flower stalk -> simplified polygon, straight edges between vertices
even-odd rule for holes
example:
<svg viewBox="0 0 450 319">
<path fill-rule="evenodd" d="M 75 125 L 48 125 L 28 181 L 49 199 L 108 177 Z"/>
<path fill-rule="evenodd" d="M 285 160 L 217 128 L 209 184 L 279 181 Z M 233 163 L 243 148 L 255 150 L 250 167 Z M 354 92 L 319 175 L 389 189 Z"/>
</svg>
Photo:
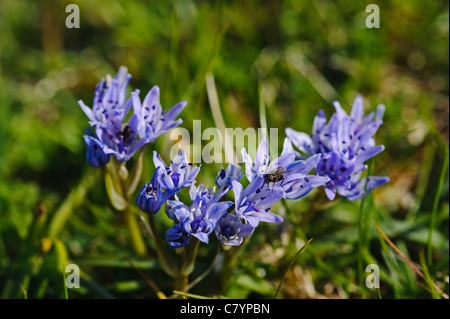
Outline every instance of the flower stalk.
<svg viewBox="0 0 450 319">
<path fill-rule="evenodd" d="M 163 270 L 170 276 L 174 277 L 177 271 L 172 261 L 165 248 L 158 231 L 154 219 L 153 214 L 148 214 L 149 227 L 150 233 L 151 238 L 155 244 L 155 248 L 157 252 L 158 259 L 160 263 Z"/>
<path fill-rule="evenodd" d="M 123 177 L 128 177 L 128 173 L 124 164 L 119 162 L 113 158 L 106 166 L 105 175 L 105 182 L 108 196 L 113 207 L 120 212 L 124 218 L 126 226 L 129 232 L 130 240 L 131 245 L 135 254 L 140 257 L 143 257 L 147 255 L 147 250 L 141 234 L 139 226 L 134 215 L 129 206 L 129 198 L 128 194 L 132 193 L 131 189 L 126 187 L 126 181 Z M 139 165 L 139 160 L 138 162 L 134 165 Z"/>
</svg>

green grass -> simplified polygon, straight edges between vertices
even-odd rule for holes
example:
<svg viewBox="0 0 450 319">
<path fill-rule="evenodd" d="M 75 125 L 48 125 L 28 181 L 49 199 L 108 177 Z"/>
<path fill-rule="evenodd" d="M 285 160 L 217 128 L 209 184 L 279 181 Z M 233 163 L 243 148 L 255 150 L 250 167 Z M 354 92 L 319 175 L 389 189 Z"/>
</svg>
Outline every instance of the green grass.
<svg viewBox="0 0 450 319">
<path fill-rule="evenodd" d="M 286 127 L 311 133 L 314 115 L 322 108 L 330 118 L 333 111 L 331 102 L 338 99 L 348 112 L 357 93 L 363 94 L 366 112 L 373 111 L 380 102 L 387 106 L 384 122 L 375 139 L 387 149 L 370 164 L 371 174 L 390 177 L 392 181 L 363 200 L 353 203 L 343 199 L 330 203 L 323 199 L 322 189 L 297 201 L 278 204 L 275 209 L 287 222 L 280 225 L 261 225 L 239 253 L 226 294 L 220 290 L 221 276 L 218 265 L 185 296 L 253 298 L 273 298 L 282 279 L 278 298 L 439 298 L 431 281 L 448 294 L 449 240 L 448 116 L 449 112 L 448 35 L 449 6 L 447 1 L 394 1 L 380 3 L 381 29 L 365 29 L 365 3 L 354 1 L 207 1 L 179 0 L 143 2 L 111 0 L 106 7 L 93 1 L 78 1 L 81 17 L 81 29 L 65 29 L 66 1 L 27 1 L 1 0 L 0 5 L 0 211 L 0 297 L 5 298 L 88 298 L 155 298 L 155 292 L 146 282 L 144 274 L 167 296 L 172 296 L 173 283 L 157 262 L 155 247 L 144 226 L 140 225 L 149 253 L 148 258 L 136 258 L 130 247 L 125 219 L 109 204 L 102 171 L 89 168 L 85 160 L 83 134 L 89 123 L 76 102 L 80 99 L 90 102 L 98 79 L 125 64 L 132 75 L 130 89 L 141 88 L 141 96 L 155 84 L 160 85 L 162 106 L 167 109 L 182 99 L 189 103 L 182 114 L 183 126 L 192 132 L 193 120 L 201 119 L 202 127 L 259 127 L 278 128 L 279 152 L 282 146 Z M 167 133 L 144 152 L 142 184 L 150 179 L 154 171 L 151 150 L 155 149 L 166 157 L 173 144 Z M 212 234 L 210 245 L 200 245 L 191 281 L 210 268 L 218 247 Z M 61 264 L 77 263 L 81 270 L 81 288 L 66 292 L 61 282 Z M 365 266 L 372 263 L 380 267 L 381 286 L 379 290 L 365 288 Z M 411 262 L 422 270 L 425 280 L 418 276 L 378 233 L 373 221 Z M 221 164 L 204 164 L 197 181 L 212 185 Z M 162 212 L 155 216 L 156 227 L 162 235 L 170 224 Z M 308 238 L 314 238 L 298 259 L 293 258 Z M 219 104 L 210 106 L 212 92 Z M 215 90 L 206 83 L 213 78 Z M 130 266 L 129 259 L 142 275 Z"/>
</svg>

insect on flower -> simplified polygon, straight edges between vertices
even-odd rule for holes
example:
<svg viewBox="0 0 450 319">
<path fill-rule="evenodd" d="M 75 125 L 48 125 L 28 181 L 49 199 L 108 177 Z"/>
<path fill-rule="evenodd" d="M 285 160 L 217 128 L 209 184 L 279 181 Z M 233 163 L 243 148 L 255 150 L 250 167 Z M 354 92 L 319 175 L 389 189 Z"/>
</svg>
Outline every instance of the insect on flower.
<svg viewBox="0 0 450 319">
<path fill-rule="evenodd" d="M 274 186 L 276 183 L 281 181 L 280 187 L 281 186 L 283 185 L 284 178 L 284 174 L 292 172 L 292 170 L 286 171 L 287 170 L 283 167 L 277 167 L 275 171 L 269 172 L 265 174 L 264 175 L 264 181 L 269 187 L 271 182 L 273 185 L 271 186 Z M 272 188 L 273 191 L 273 187 Z"/>
</svg>

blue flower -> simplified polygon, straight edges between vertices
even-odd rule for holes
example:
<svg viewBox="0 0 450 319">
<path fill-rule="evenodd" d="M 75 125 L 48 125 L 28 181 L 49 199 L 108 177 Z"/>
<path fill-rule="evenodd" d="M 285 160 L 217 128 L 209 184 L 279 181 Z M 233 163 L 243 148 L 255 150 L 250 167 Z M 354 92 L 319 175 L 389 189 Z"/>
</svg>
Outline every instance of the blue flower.
<svg viewBox="0 0 450 319">
<path fill-rule="evenodd" d="M 106 80 L 100 81 L 96 89 L 92 108 L 87 107 L 82 101 L 78 102 L 80 106 L 87 116 L 89 120 L 90 125 L 94 127 L 97 138 L 105 155 L 113 155 L 118 161 L 127 161 L 142 147 L 150 141 L 148 138 L 140 138 L 138 134 L 138 127 L 140 120 L 139 116 L 134 113 L 126 124 L 125 119 L 132 105 L 132 99 L 125 101 L 126 95 L 126 88 L 131 77 L 127 72 L 126 67 L 121 67 L 117 75 L 113 79 L 108 75 Z"/>
<path fill-rule="evenodd" d="M 137 124 L 138 118 L 134 113 L 128 122 L 129 123 L 123 123 L 120 117 L 115 117 L 107 121 L 106 127 L 98 126 L 95 129 L 97 137 L 104 144 L 103 151 L 107 154 L 114 155 L 115 158 L 120 161 L 127 161 L 132 158 L 135 153 L 142 147 L 150 141 L 147 139 L 139 139 L 137 132 Z"/>
<path fill-rule="evenodd" d="M 105 127 L 109 119 L 118 117 L 122 121 L 132 106 L 131 98 L 125 103 L 126 89 L 131 76 L 128 72 L 126 67 L 121 66 L 116 76 L 113 78 L 108 74 L 106 80 L 102 79 L 97 85 L 94 95 L 93 105 L 91 109 L 80 100 L 78 103 L 90 121 L 90 125 L 94 127 L 97 126 L 101 126 Z"/>
<path fill-rule="evenodd" d="M 184 229 L 181 224 L 177 224 L 167 230 L 165 237 L 170 247 L 175 248 L 180 248 L 188 244 L 191 236 Z"/>
<path fill-rule="evenodd" d="M 151 142 L 153 142 L 160 136 L 170 129 L 174 128 L 182 123 L 182 119 L 175 120 L 175 119 L 187 105 L 187 101 L 179 102 L 166 113 L 162 108 L 160 101 L 160 94 L 158 86 L 155 86 L 148 92 L 142 104 L 139 95 L 139 89 L 131 93 L 133 102 L 134 111 L 138 116 L 139 120 L 138 129 L 138 133 L 141 138 L 147 139 Z"/>
<path fill-rule="evenodd" d="M 190 212 L 183 221 L 182 224 L 185 231 L 189 234 L 197 238 L 204 243 L 208 243 L 209 239 L 209 235 L 214 229 L 214 223 L 209 219 L 205 209 L 203 210 L 201 206 L 203 202 L 201 200 L 197 200 L 192 204 Z"/>
<path fill-rule="evenodd" d="M 310 137 L 307 133 L 294 131 L 291 127 L 286 129 L 286 134 L 300 151 L 310 156 L 321 154 L 321 158 L 315 165 L 316 174 L 330 178 L 325 187 L 325 192 L 330 200 L 334 199 L 337 193 L 341 196 L 346 197 L 350 200 L 357 200 L 367 195 L 374 188 L 389 182 L 389 177 L 379 177 L 373 176 L 361 179 L 362 172 L 367 169 L 366 161 L 384 150 L 384 145 L 376 145 L 373 136 L 381 125 L 384 112 L 384 105 L 379 105 L 376 111 L 364 117 L 363 102 L 362 97 L 358 95 L 355 99 L 350 116 L 346 113 L 338 102 L 334 102 L 336 111 L 328 122 L 323 111 L 319 112 L 315 118 L 313 126 L 313 133 Z"/>
<path fill-rule="evenodd" d="M 160 209 L 162 205 L 169 197 L 173 196 L 173 194 L 169 192 L 162 192 L 159 181 L 160 169 L 161 168 L 157 168 L 152 178 L 150 183 L 146 183 L 137 196 L 136 203 L 140 210 L 144 212 L 149 214 L 153 214 L 157 213 Z"/>
<path fill-rule="evenodd" d="M 231 163 L 230 162 L 225 170 L 222 166 L 222 168 L 219 173 L 218 173 L 215 181 L 216 185 L 220 188 L 222 188 L 230 186 L 232 181 L 239 181 L 242 177 L 241 167 L 235 164 Z"/>
<path fill-rule="evenodd" d="M 182 222 L 188 216 L 190 212 L 190 208 L 183 203 L 178 200 L 167 200 L 165 208 L 165 211 L 168 217 L 172 220 L 178 222 Z"/>
<path fill-rule="evenodd" d="M 228 186 L 224 185 L 218 189 L 215 187 L 208 187 L 201 183 L 198 187 L 192 184 L 190 188 L 189 193 L 191 200 L 194 201 L 198 197 L 200 197 L 204 204 L 208 204 L 211 202 L 217 202 L 231 190 L 232 186 L 228 184 Z"/>
<path fill-rule="evenodd" d="M 220 218 L 217 222 L 215 226 L 215 232 L 216 236 L 221 243 L 225 245 L 238 246 L 242 243 L 243 239 L 253 233 L 254 228 L 250 224 L 246 224 L 242 223 L 240 219 L 234 214 L 227 213 Z"/>
<path fill-rule="evenodd" d="M 320 158 L 320 155 L 315 155 L 305 160 L 296 161 L 298 153 L 295 152 L 289 139 L 285 139 L 282 152 L 280 156 L 269 163 L 269 158 L 268 141 L 264 136 L 258 147 L 254 165 L 251 157 L 247 153 L 244 147 L 242 150 L 242 156 L 245 163 L 246 171 L 246 175 L 249 181 L 253 181 L 257 177 L 264 177 L 265 182 L 262 186 L 272 188 L 276 186 L 284 190 L 284 198 L 289 199 L 297 199 L 307 194 L 314 188 L 323 185 L 331 179 L 327 177 L 312 175 L 308 175 Z"/>
<path fill-rule="evenodd" d="M 198 185 L 197 187 L 194 182 L 190 187 L 189 194 L 192 201 L 195 201 L 196 198 L 200 198 L 204 202 L 202 203 L 207 203 L 211 201 L 211 200 L 218 201 L 223 196 L 222 192 L 217 192 L 215 187 L 209 187 L 203 184 Z"/>
<path fill-rule="evenodd" d="M 195 179 L 199 172 L 200 168 L 195 166 L 189 162 L 183 148 L 180 149 L 180 150 L 171 162 L 170 166 L 167 166 L 164 161 L 162 161 L 160 157 L 156 151 L 153 152 L 153 159 L 155 167 L 161 167 L 161 172 L 160 179 L 161 187 L 165 190 L 171 192 L 175 194 L 185 187 L 190 187 L 194 182 L 195 184 Z"/>
<path fill-rule="evenodd" d="M 85 141 L 86 145 L 86 159 L 89 164 L 94 167 L 101 167 L 105 165 L 109 162 L 110 158 L 110 155 L 104 153 L 103 148 L 103 144 L 97 139 L 91 136 L 85 135 L 83 137 Z"/>
<path fill-rule="evenodd" d="M 283 221 L 281 217 L 271 212 L 270 211 L 271 207 L 279 201 L 284 195 L 284 190 L 277 186 L 269 188 L 264 186 L 265 182 L 263 177 L 257 176 L 244 190 L 242 184 L 236 181 L 232 181 L 235 198 L 235 210 L 238 217 L 245 220 L 254 228 L 258 226 L 259 222 L 264 222 L 275 223 Z"/>
<path fill-rule="evenodd" d="M 213 232 L 215 225 L 222 215 L 223 216 L 227 210 L 233 203 L 228 201 L 220 202 L 210 202 L 206 203 L 199 197 L 197 197 L 190 207 L 179 201 L 169 200 L 166 205 L 166 212 L 169 218 L 179 222 L 182 228 L 178 227 L 171 231 L 177 230 L 179 234 L 184 233 L 190 236 L 194 236 L 204 243 L 209 243 L 209 234 Z"/>
</svg>

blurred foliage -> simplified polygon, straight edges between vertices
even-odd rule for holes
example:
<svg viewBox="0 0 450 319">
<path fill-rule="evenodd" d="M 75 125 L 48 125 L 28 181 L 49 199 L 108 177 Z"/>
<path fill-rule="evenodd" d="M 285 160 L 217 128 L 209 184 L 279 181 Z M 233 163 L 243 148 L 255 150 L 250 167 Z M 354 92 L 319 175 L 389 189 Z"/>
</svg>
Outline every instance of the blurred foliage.
<svg viewBox="0 0 450 319">
<path fill-rule="evenodd" d="M 373 1 L 380 6 L 381 26 L 378 30 L 365 28 L 365 1 L 261 0 L 235 1 L 176 0 L 164 1 L 105 1 L 1 0 L 0 5 L 0 236 L 0 297 L 21 298 L 25 289 L 29 298 L 63 298 L 62 265 L 72 262 L 81 266 L 82 288 L 69 290 L 69 298 L 154 298 L 155 294 L 128 262 L 128 258 L 170 296 L 172 283 L 159 267 L 148 236 L 149 259 L 133 259 L 124 223 L 108 203 L 101 175 L 85 163 L 82 134 L 88 123 L 76 100 L 91 101 L 96 83 L 99 79 L 125 65 L 133 77 L 129 86 L 145 91 L 156 84 L 160 85 L 162 106 L 167 108 L 184 99 L 190 103 L 182 114 L 184 127 L 192 132 L 193 120 L 201 119 L 203 128 L 215 126 L 206 93 L 205 76 L 210 73 L 214 75 L 226 127 L 259 127 L 259 105 L 265 105 L 269 127 L 278 127 L 280 148 L 286 126 L 310 133 L 315 113 L 323 108 L 329 117 L 333 111 L 331 102 L 338 99 L 347 110 L 358 92 L 364 96 L 366 113 L 381 103 L 386 105 L 385 120 L 376 141 L 387 149 L 370 164 L 373 173 L 392 177 L 390 183 L 374 192 L 362 202 L 339 201 L 330 205 L 310 205 L 323 202 L 319 191 L 286 206 L 278 205 L 278 212 L 288 221 L 279 225 L 261 225 L 240 254 L 230 288 L 225 292 L 220 290 L 220 258 L 214 270 L 191 291 L 196 294 L 219 295 L 241 298 L 272 297 L 289 263 L 306 239 L 314 238 L 287 274 L 279 296 L 286 298 L 361 298 L 427 298 L 432 297 L 414 273 L 377 234 L 371 220 L 376 220 L 382 229 L 413 262 L 420 264 L 420 254 L 426 250 L 429 234 L 432 230 L 432 259 L 428 266 L 431 278 L 448 292 L 449 232 L 448 228 L 449 202 L 448 171 L 442 169 L 448 149 L 449 82 L 448 63 L 449 9 L 447 1 Z M 381 292 L 363 287 L 358 283 L 357 260 L 362 256 L 364 264 L 373 263 L 380 265 Z M 214 239 L 208 248 L 202 244 L 192 279 L 207 269 L 214 258 L 217 243 Z M 67 29 L 65 7 L 72 2 L 80 5 L 81 29 Z M 198 181 L 212 185 L 220 164 L 203 165 Z M 167 156 L 172 145 L 167 135 L 159 139 L 152 147 Z M 143 182 L 152 176 L 151 148 L 147 148 Z M 167 227 L 166 218 L 156 218 L 163 233 Z"/>
</svg>

